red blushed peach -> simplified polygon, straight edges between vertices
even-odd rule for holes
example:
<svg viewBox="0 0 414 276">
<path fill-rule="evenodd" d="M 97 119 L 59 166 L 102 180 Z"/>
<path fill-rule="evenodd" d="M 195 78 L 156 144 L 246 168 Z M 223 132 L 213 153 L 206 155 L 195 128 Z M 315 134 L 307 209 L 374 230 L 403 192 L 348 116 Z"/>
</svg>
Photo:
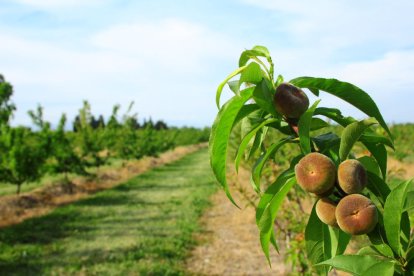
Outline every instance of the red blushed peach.
<svg viewBox="0 0 414 276">
<path fill-rule="evenodd" d="M 336 178 L 336 169 L 335 165 L 332 160 L 328 157 L 322 154 L 314 152 L 307 155 L 301 159 L 295 167 L 295 171 L 296 177 L 298 183 L 305 191 L 313 193 L 317 195 L 325 194 L 333 190 Z"/>
<path fill-rule="evenodd" d="M 367 174 L 365 169 L 361 163 L 357 160 L 353 159 L 349 159 L 344 161 L 339 165 L 338 170 L 338 183 L 340 187 L 345 193 L 350 194 L 358 193 L 363 190 L 367 183 Z"/>
<path fill-rule="evenodd" d="M 357 235 L 366 234 L 372 231 L 375 227 L 378 222 L 378 212 L 376 207 L 371 200 L 364 196 L 359 194 L 353 194 L 343 197 L 338 204 L 335 212 L 338 225 L 345 232 L 353 235 Z"/>
</svg>

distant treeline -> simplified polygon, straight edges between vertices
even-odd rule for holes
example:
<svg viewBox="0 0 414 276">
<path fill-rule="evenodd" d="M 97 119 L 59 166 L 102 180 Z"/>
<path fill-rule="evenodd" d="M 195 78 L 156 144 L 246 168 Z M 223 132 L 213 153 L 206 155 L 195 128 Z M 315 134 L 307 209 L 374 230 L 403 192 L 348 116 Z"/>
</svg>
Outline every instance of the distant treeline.
<svg viewBox="0 0 414 276">
<path fill-rule="evenodd" d="M 144 156 L 155 156 L 161 152 L 171 149 L 179 145 L 186 145 L 208 141 L 210 129 L 184 128 L 169 127 L 161 120 L 154 122 L 150 119 L 139 125 L 136 113 L 132 113 L 133 103 L 129 106 L 125 114 L 119 116 L 120 105 L 115 105 L 109 118 L 105 123 L 103 114 L 96 117 L 92 114 L 90 104 L 85 100 L 74 121 L 71 130 L 66 127 L 67 117 L 63 113 L 55 130 L 51 128 L 51 123 L 43 119 L 43 108 L 39 106 L 34 110 L 28 112 L 34 125 L 38 128 L 34 131 L 29 127 L 20 126 L 16 127 L 10 126 L 10 120 L 17 108 L 11 100 L 13 93 L 13 87 L 0 74 L 0 182 L 16 184 L 18 194 L 23 183 L 40 179 L 43 175 L 61 173 L 67 183 L 71 183 L 67 175 L 71 173 L 82 175 L 90 174 L 88 167 L 99 167 L 115 159 L 138 159 Z"/>
</svg>

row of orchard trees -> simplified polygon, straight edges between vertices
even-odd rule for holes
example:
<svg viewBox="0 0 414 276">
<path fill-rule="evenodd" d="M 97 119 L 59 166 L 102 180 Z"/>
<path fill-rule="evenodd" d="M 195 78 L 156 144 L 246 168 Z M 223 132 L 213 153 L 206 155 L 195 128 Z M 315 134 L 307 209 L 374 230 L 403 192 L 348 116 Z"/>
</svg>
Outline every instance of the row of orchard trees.
<svg viewBox="0 0 414 276">
<path fill-rule="evenodd" d="M 11 84 L 6 81 L 0 74 L 0 182 L 16 184 L 18 194 L 23 183 L 35 181 L 48 173 L 53 174 L 60 173 L 64 175 L 65 182 L 69 183 L 68 174 L 72 173 L 86 175 L 89 167 L 99 167 L 107 163 L 113 158 L 124 159 L 138 159 L 144 156 L 154 156 L 161 152 L 179 145 L 184 145 L 207 141 L 209 133 L 208 129 L 201 130 L 192 128 L 168 128 L 164 122 L 160 121 L 153 123 L 151 119 L 142 125 L 138 124 L 137 115 L 131 113 L 133 104 L 130 105 L 127 111 L 123 116 L 119 116 L 120 105 L 115 105 L 107 123 L 101 115 L 97 121 L 92 114 L 90 104 L 85 100 L 73 124 L 73 131 L 68 131 L 66 114 L 62 115 L 56 128 L 52 129 L 51 124 L 43 119 L 43 108 L 39 106 L 35 111 L 29 111 L 29 115 L 36 128 L 36 132 L 27 127 L 10 127 L 10 120 L 16 108 L 11 99 L 13 88 Z"/>
</svg>

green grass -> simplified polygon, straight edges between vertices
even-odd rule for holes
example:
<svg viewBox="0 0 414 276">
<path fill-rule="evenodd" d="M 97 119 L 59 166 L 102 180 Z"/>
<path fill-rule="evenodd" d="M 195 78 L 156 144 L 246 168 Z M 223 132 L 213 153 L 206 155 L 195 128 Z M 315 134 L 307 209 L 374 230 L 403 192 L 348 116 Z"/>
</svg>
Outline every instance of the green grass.
<svg viewBox="0 0 414 276">
<path fill-rule="evenodd" d="M 26 221 L 18 225 L 0 230 L 0 275 L 60 275 L 64 274 L 111 275 L 176 275 L 185 274 L 183 262 L 188 253 L 188 249 L 193 246 L 192 233 L 199 230 L 198 219 L 203 210 L 209 203 L 209 196 L 217 189 L 209 167 L 207 150 L 203 149 L 171 164 L 152 170 L 110 190 L 99 193 L 92 197 L 57 209 L 48 215 Z"/>
</svg>

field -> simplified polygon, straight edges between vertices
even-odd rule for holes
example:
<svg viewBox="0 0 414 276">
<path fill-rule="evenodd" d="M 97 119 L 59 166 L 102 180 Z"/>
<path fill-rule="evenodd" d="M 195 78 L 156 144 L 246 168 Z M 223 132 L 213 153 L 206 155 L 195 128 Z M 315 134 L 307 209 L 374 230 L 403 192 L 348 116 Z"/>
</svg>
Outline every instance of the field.
<svg viewBox="0 0 414 276">
<path fill-rule="evenodd" d="M 176 275 L 184 272 L 183 261 L 187 256 L 189 248 L 193 247 L 192 232 L 200 230 L 197 222 L 201 213 L 209 204 L 209 197 L 216 189 L 209 167 L 207 150 L 203 149 L 180 160 L 136 177 L 114 188 L 97 194 L 89 198 L 58 209 L 45 216 L 28 220 L 18 225 L 3 229 L 0 233 L 1 244 L 0 249 L 0 275 L 54 275 L 58 274 L 119 275 L 137 274 L 148 275 Z"/>
<path fill-rule="evenodd" d="M 0 275 L 273 275 L 311 275 L 317 273 L 306 253 L 306 230 L 316 198 L 297 185 L 286 191 L 286 200 L 275 201 L 280 209 L 276 218 L 265 219 L 264 224 L 256 222 L 256 210 L 260 210 L 260 198 L 273 193 L 258 192 L 258 189 L 267 189 L 286 169 L 293 168 L 290 162 L 296 156 L 301 157 L 303 141 L 292 140 L 277 151 L 273 158 L 269 158 L 258 179 L 250 176 L 250 169 L 257 164 L 252 160 L 264 155 L 259 149 L 265 149 L 284 136 L 273 127 L 246 142 L 246 129 L 252 128 L 248 121 L 236 124 L 229 139 L 227 176 L 229 188 L 240 208 L 236 208 L 220 189 L 211 166 L 216 160 L 209 155 L 217 149 L 213 141 L 208 149 L 207 141 L 216 135 L 217 128 L 169 127 L 163 121 L 139 123 L 135 114 L 126 113 L 122 116 L 117 115 L 120 106 L 114 106 L 113 113 L 107 121 L 94 119 L 89 102 L 85 102 L 71 128 L 66 127 L 66 116 L 62 116 L 56 128 L 52 128 L 51 123 L 44 120 L 42 107 L 30 113 L 34 127 L 11 126 L 7 118 L 0 122 L 0 251 Z M 382 157 L 374 160 L 367 146 L 356 139 L 345 156 L 365 157 L 375 163 L 372 172 L 380 174 L 380 162 L 388 162 L 388 168 L 385 189 L 393 188 L 403 181 L 414 177 L 414 151 L 410 143 L 414 136 L 414 124 L 390 125 L 395 141 L 395 150 L 382 148 Z M 316 120 L 319 124 L 312 133 L 323 149 L 323 141 L 331 143 L 345 127 Z M 273 228 L 280 252 L 272 251 L 269 267 L 263 252 L 262 230 Z M 345 252 L 354 254 L 369 243 L 367 236 L 349 236 L 350 242 Z M 385 129 L 376 126 L 371 129 L 369 140 L 384 141 Z M 238 154 L 241 143 L 253 158 L 249 160 Z M 240 163 L 238 174 L 233 168 L 235 156 Z M 344 198 L 338 188 L 331 196 Z M 337 157 L 332 143 L 331 159 Z M 406 219 L 414 222 L 412 211 Z M 0 83 L 0 88 L 7 87 L 7 83 Z M 372 163 L 363 164 L 372 170 Z M 407 199 L 408 212 L 412 208 Z"/>
<path fill-rule="evenodd" d="M 237 181 L 232 184 L 232 189 L 236 191 L 238 201 L 246 207 L 241 211 L 231 205 L 220 190 L 213 198 L 209 196 L 218 190 L 209 166 L 207 149 L 204 148 L 177 161 L 151 170 L 112 188 L 66 206 L 59 207 L 47 215 L 26 220 L 22 223 L 1 229 L 0 234 L 0 275 L 151 275 L 224 274 L 231 273 L 247 275 L 254 273 L 265 275 L 277 272 L 285 274 L 296 271 L 282 253 L 293 246 L 284 244 L 280 258 L 274 254 L 272 270 L 267 266 L 259 246 L 254 218 L 254 210 L 249 203 L 249 199 L 247 173 L 242 170 Z M 395 179 L 414 176 L 414 171 L 410 170 L 412 163 L 405 161 L 405 166 L 393 167 Z M 391 163 L 402 164 L 393 157 Z M 405 133 L 413 130 L 405 126 Z M 401 137 L 397 136 L 397 141 L 402 141 Z M 280 167 L 284 163 L 280 157 Z M 212 209 L 205 213 L 208 206 Z M 411 154 L 405 157 L 410 160 Z M 205 214 L 200 222 L 200 217 Z"/>
</svg>

